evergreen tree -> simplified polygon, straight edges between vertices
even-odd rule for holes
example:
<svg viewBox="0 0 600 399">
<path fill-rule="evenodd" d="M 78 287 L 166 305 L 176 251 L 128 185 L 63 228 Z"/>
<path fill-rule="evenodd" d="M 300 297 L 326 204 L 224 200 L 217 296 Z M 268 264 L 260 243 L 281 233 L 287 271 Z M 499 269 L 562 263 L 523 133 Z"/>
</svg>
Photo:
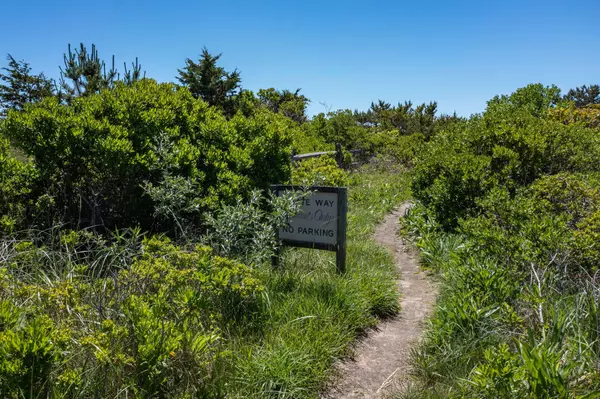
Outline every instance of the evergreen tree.
<svg viewBox="0 0 600 399">
<path fill-rule="evenodd" d="M 61 91 L 60 95 L 69 101 L 77 97 L 82 97 L 97 93 L 106 88 L 113 88 L 115 82 L 121 80 L 120 75 L 115 68 L 114 55 L 112 58 L 112 63 L 111 67 L 107 72 L 105 62 L 99 58 L 98 51 L 93 43 L 90 53 L 82 42 L 78 50 L 72 51 L 70 43 L 68 47 L 68 54 L 64 54 L 64 69 L 60 67 L 61 75 L 60 85 Z M 124 67 L 124 77 L 123 81 L 127 84 L 131 84 L 145 76 L 141 71 L 141 66 L 136 58 L 135 63 L 132 63 L 132 69 L 128 71 L 126 63 Z"/>
<path fill-rule="evenodd" d="M 1 69 L 6 73 L 0 72 L 0 103 L 0 112 L 4 115 L 9 109 L 22 110 L 27 103 L 34 103 L 46 97 L 53 95 L 55 86 L 53 80 L 45 77 L 43 73 L 36 75 L 32 74 L 30 65 L 23 60 L 18 61 L 8 53 L 7 59 L 9 62 L 8 66 Z"/>
<path fill-rule="evenodd" d="M 235 70 L 231 72 L 227 72 L 224 68 L 216 65 L 222 54 L 215 55 L 211 55 L 206 48 L 203 48 L 200 58 L 197 63 L 190 59 L 186 59 L 186 66 L 182 69 L 178 70 L 179 76 L 177 78 L 182 85 L 188 87 L 193 96 L 202 99 L 210 104 L 223 110 L 226 115 L 230 116 L 235 112 L 234 99 L 240 88 L 241 79 L 239 71 Z"/>
<path fill-rule="evenodd" d="M 600 85 L 591 85 L 588 87 L 585 85 L 570 90 L 565 97 L 566 100 L 573 101 L 578 108 L 590 105 L 600 104 Z"/>
</svg>

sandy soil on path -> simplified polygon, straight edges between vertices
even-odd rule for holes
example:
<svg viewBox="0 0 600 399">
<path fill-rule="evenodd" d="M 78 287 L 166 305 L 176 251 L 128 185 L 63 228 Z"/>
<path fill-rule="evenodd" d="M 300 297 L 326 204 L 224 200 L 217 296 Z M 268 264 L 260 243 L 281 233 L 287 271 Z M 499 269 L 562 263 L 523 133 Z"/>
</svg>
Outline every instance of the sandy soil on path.
<svg viewBox="0 0 600 399">
<path fill-rule="evenodd" d="M 353 359 L 346 360 L 335 366 L 341 377 L 322 398 L 330 399 L 347 398 L 382 398 L 402 389 L 410 379 L 409 373 L 410 369 L 409 360 L 411 349 L 417 345 L 424 332 L 426 318 L 432 313 L 437 295 L 437 287 L 419 267 L 417 251 L 409 247 L 399 236 L 399 218 L 404 215 L 409 206 L 408 202 L 386 216 L 385 220 L 378 226 L 374 237 L 377 242 L 392 252 L 401 277 L 398 283 L 401 294 L 401 311 L 397 317 L 382 322 L 361 341 L 357 345 Z"/>
</svg>

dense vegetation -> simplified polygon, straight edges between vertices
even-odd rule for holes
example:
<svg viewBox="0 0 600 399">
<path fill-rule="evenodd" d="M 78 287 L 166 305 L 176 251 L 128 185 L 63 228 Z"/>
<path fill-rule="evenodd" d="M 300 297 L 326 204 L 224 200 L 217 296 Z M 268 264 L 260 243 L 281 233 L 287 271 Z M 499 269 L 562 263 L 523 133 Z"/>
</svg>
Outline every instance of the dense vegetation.
<svg viewBox="0 0 600 399">
<path fill-rule="evenodd" d="M 60 83 L 32 73 L 28 64 L 10 57 L 0 92 L 4 117 L 0 121 L 0 397 L 314 397 L 329 379 L 331 362 L 347 353 L 350 343 L 364 330 L 398 311 L 395 273 L 390 256 L 368 238 L 376 222 L 408 195 L 405 175 L 370 169 L 349 173 L 330 156 L 291 165 L 291 151 L 329 150 L 342 143 L 345 166 L 353 162 L 347 149 L 361 149 L 367 159 L 375 153 L 371 138 L 384 128 L 357 124 L 355 113 L 348 111 L 319 116 L 314 124 L 304 113 L 308 100 L 297 91 L 266 89 L 253 93 L 242 89 L 239 72 L 228 72 L 217 65 L 218 58 L 204 50 L 198 62 L 188 60 L 179 73 L 179 84 L 159 83 L 144 77 L 137 61 L 123 77 L 113 67 L 107 72 L 97 50 L 83 47 L 67 53 Z M 283 252 L 279 268 L 273 269 L 269 260 L 279 245 L 273 233 L 299 208 L 295 195 L 272 198 L 264 193 L 270 183 L 347 185 L 351 186 L 347 274 L 337 275 L 331 254 L 297 250 Z"/>
<path fill-rule="evenodd" d="M 243 88 L 241 71 L 227 71 L 218 65 L 221 56 L 203 50 L 197 62 L 187 58 L 174 83 L 159 83 L 146 76 L 137 60 L 121 74 L 113 65 L 107 70 L 96 49 L 82 46 L 65 54 L 58 83 L 10 56 L 0 81 L 0 397 L 316 397 L 329 379 L 332 362 L 348 353 L 350 344 L 368 328 L 399 310 L 392 258 L 369 238 L 377 221 L 412 193 L 417 204 L 403 226 L 421 250 L 423 264 L 439 274 L 443 291 L 425 341 L 413 357 L 418 382 L 405 395 L 424 397 L 592 397 L 600 387 L 597 368 L 600 354 L 597 266 L 600 259 L 600 91 L 597 86 L 575 88 L 562 97 L 558 88 L 532 85 L 490 100 L 485 113 L 467 118 L 437 114 L 437 104 L 373 102 L 367 111 L 339 110 L 309 117 L 305 112 L 309 100 L 297 90 L 266 88 L 254 93 Z M 350 186 L 347 274 L 335 274 L 333 254 L 304 250 L 284 250 L 278 269 L 271 266 L 270 257 L 280 248 L 273 232 L 298 211 L 298 193 L 271 199 L 266 190 L 271 183 Z M 342 162 L 327 156 L 292 164 L 291 153 L 330 150 L 341 144 Z"/>
<path fill-rule="evenodd" d="M 421 248 L 423 263 L 440 275 L 442 290 L 425 342 L 413 357 L 418 382 L 404 397 L 515 398 L 599 398 L 600 324 L 598 266 L 600 258 L 600 207 L 600 131 L 597 123 L 600 112 L 598 105 L 562 102 L 557 88 L 531 84 L 510 95 L 493 98 L 484 113 L 454 126 L 437 136 L 417 158 L 412 181 L 413 193 L 419 203 L 405 224 L 405 230 Z"/>
</svg>

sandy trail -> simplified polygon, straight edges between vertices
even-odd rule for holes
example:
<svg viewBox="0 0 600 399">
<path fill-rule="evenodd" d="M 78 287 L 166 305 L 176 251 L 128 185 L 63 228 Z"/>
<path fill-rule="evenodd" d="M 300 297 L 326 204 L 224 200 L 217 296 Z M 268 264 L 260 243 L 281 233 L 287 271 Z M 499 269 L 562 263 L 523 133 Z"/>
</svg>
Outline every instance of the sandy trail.
<svg viewBox="0 0 600 399">
<path fill-rule="evenodd" d="M 340 362 L 336 367 L 341 377 L 327 393 L 323 394 L 322 398 L 332 399 L 345 398 L 380 398 L 402 389 L 410 379 L 409 372 L 409 360 L 411 349 L 417 345 L 424 332 L 426 318 L 432 313 L 438 292 L 435 284 L 420 269 L 417 252 L 403 241 L 399 236 L 399 218 L 403 216 L 410 205 L 406 203 L 388 215 L 377 228 L 374 237 L 377 242 L 392 252 L 401 277 L 398 283 L 401 293 L 401 310 L 398 316 L 380 323 L 367 337 L 358 343 L 353 359 Z"/>
</svg>

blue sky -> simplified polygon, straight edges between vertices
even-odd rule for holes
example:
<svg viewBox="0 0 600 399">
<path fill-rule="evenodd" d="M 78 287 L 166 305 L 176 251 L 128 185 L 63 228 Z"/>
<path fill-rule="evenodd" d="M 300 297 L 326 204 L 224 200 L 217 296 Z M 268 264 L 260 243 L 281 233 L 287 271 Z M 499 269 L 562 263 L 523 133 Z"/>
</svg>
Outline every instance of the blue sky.
<svg viewBox="0 0 600 399">
<path fill-rule="evenodd" d="M 394 103 L 411 99 L 414 103 L 437 100 L 441 112 L 465 115 L 482 111 L 487 100 L 498 94 L 509 93 L 528 83 L 556 84 L 564 90 L 584 84 L 600 83 L 600 0 L 557 0 L 403 1 L 153 1 L 107 0 L 102 2 L 21 0 L 6 2 L 2 7 L 0 54 L 9 53 L 30 63 L 35 71 L 56 77 L 68 44 L 96 43 L 101 57 L 108 60 L 113 53 L 118 65 L 138 57 L 147 75 L 160 81 L 173 81 L 185 58 L 197 58 L 204 45 L 213 53 L 223 52 L 222 66 L 241 70 L 244 88 L 255 90 L 269 87 L 299 89 L 312 100 L 309 111 L 312 115 L 330 108 L 367 109 L 371 101 L 382 99 Z"/>
</svg>

